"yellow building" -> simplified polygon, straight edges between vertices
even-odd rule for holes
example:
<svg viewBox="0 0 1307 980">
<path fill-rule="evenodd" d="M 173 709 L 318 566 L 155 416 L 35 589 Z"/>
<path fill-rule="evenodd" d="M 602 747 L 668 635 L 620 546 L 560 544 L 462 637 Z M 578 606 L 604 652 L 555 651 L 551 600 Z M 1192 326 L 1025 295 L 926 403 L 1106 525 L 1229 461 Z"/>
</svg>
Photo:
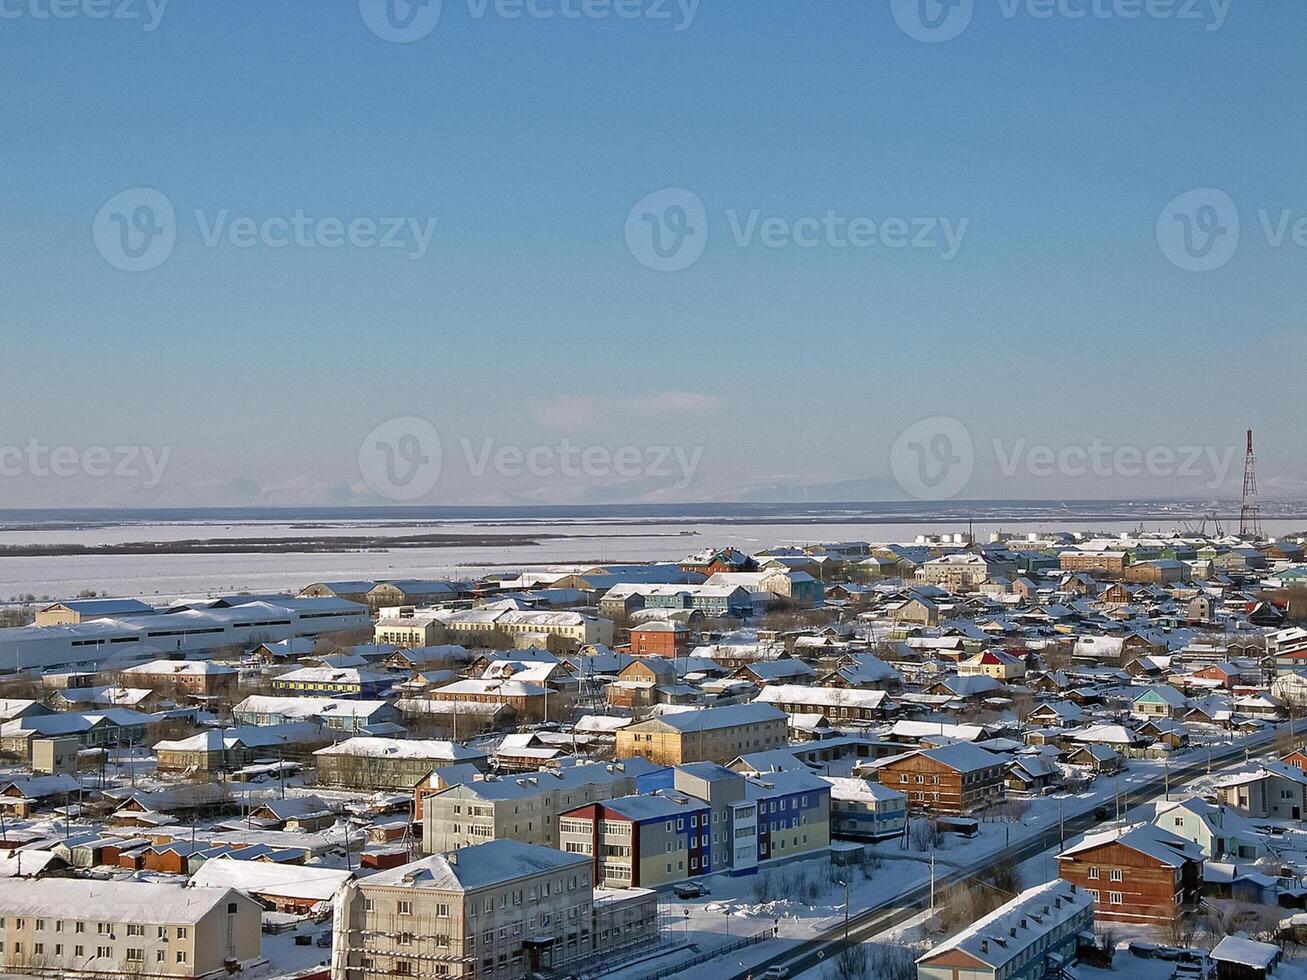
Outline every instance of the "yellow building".
<svg viewBox="0 0 1307 980">
<path fill-rule="evenodd" d="M 617 732 L 616 756 L 620 758 L 639 757 L 657 763 L 671 765 L 702 761 L 726 763 L 743 754 L 780 747 L 787 743 L 787 714 L 770 705 L 751 703 L 671 713 L 630 726 Z"/>
</svg>

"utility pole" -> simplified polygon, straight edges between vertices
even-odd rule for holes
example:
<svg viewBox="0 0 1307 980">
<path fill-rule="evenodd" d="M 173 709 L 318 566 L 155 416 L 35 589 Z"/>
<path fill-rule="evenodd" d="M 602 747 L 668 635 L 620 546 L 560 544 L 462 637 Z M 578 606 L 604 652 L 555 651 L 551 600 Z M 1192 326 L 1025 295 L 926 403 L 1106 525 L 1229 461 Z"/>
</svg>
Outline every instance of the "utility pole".
<svg viewBox="0 0 1307 980">
<path fill-rule="evenodd" d="M 935 912 L 935 893 L 936 889 L 935 872 L 935 855 L 932 850 L 930 862 L 930 910 L 932 914 Z"/>
<path fill-rule="evenodd" d="M 1170 799 L 1169 781 L 1169 757 L 1164 760 L 1164 789 L 1165 799 L 1168 803 Z"/>
<path fill-rule="evenodd" d="M 1064 850 L 1065 840 L 1064 805 L 1064 800 L 1059 799 L 1059 854 Z"/>
<path fill-rule="evenodd" d="M 844 883 L 845 900 L 844 905 L 845 905 L 844 928 L 844 938 L 847 943 L 849 936 L 850 916 L 849 893 L 849 887 L 847 882 Z"/>
</svg>

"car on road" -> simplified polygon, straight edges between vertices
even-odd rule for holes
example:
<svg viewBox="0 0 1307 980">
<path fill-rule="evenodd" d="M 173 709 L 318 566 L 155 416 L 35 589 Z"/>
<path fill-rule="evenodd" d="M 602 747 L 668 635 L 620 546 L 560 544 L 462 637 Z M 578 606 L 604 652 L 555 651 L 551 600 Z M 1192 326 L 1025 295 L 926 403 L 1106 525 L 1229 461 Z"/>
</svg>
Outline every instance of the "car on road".
<svg viewBox="0 0 1307 980">
<path fill-rule="evenodd" d="M 784 966 L 777 965 L 768 968 L 763 975 L 763 980 L 785 980 L 789 975 L 789 969 Z"/>
</svg>

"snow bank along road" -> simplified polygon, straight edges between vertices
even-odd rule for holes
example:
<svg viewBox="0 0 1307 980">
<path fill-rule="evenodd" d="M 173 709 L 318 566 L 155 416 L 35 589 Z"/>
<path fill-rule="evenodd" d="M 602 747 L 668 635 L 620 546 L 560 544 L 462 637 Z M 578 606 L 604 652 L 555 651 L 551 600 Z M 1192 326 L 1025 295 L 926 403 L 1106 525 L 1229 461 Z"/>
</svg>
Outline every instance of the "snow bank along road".
<svg viewBox="0 0 1307 980">
<path fill-rule="evenodd" d="M 851 916 L 847 926 L 842 922 L 820 932 L 812 939 L 723 980 L 745 980 L 760 976 L 771 965 L 785 965 L 792 976 L 816 966 L 837 953 L 845 946 L 865 941 L 916 916 L 930 903 L 930 884 L 925 883 Z M 970 877 L 1002 859 L 1010 858 L 1019 863 L 1057 846 L 1063 837 L 1068 839 L 1101 823 L 1094 814 L 1097 804 L 1081 814 L 1066 818 L 1062 830 L 1057 826 L 987 855 L 975 862 L 937 877 L 936 888 Z M 1277 736 L 1278 729 L 1271 730 L 1210 756 L 1211 766 L 1243 756 L 1246 751 L 1263 748 Z M 1125 790 L 1122 811 L 1153 797 L 1166 786 L 1164 774 Z M 1209 759 L 1204 756 L 1194 762 L 1172 770 L 1169 777 L 1171 789 L 1176 789 L 1207 774 Z M 1295 739 L 1295 744 L 1302 744 L 1307 738 Z"/>
</svg>

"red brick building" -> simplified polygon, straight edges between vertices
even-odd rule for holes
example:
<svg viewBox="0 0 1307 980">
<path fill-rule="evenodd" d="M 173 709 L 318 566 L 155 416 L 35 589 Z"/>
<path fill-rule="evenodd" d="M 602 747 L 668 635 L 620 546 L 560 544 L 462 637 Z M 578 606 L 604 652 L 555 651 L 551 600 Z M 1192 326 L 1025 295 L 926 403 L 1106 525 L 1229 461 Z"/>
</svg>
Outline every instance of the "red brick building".
<svg viewBox="0 0 1307 980">
<path fill-rule="evenodd" d="M 910 810 L 957 814 L 971 813 L 1001 801 L 1005 792 L 1005 764 L 1003 758 L 969 743 L 958 742 L 933 749 L 915 751 L 888 758 L 876 768 L 879 783 L 907 795 Z"/>
<path fill-rule="evenodd" d="M 1089 836 L 1057 857 L 1060 877 L 1086 890 L 1095 901 L 1097 921 L 1166 925 L 1197 907 L 1203 880 L 1203 852 L 1199 845 L 1146 822 L 1124 830 L 1114 829 Z"/>
<path fill-rule="evenodd" d="M 656 656 L 668 658 L 688 657 L 689 649 L 690 630 L 684 624 L 676 622 L 654 621 L 630 628 L 630 654 L 637 657 L 646 656 Z"/>
</svg>

